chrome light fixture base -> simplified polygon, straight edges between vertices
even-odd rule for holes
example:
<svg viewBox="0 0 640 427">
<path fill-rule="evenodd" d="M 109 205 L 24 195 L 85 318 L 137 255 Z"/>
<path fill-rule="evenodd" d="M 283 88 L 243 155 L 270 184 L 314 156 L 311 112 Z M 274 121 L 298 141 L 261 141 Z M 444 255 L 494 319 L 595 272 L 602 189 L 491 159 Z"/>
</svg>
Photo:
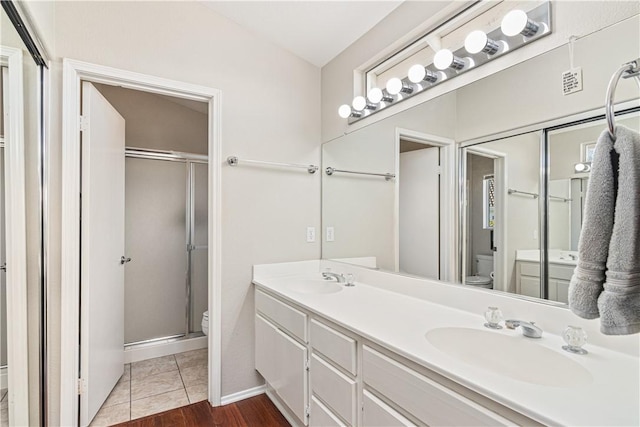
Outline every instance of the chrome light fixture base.
<svg viewBox="0 0 640 427">
<path fill-rule="evenodd" d="M 518 34 L 514 36 L 508 36 L 503 33 L 500 26 L 486 34 L 490 42 L 485 50 L 471 55 L 463 46 L 452 52 L 454 57 L 463 59 L 465 63 L 464 67 L 460 69 L 448 68 L 444 70 L 437 69 L 433 63 L 424 66 L 427 74 L 442 76 L 433 81 L 426 80 L 421 84 L 414 85 L 415 90 L 410 93 L 403 92 L 401 97 L 394 97 L 392 101 L 385 99 L 388 104 L 373 110 L 365 109 L 359 117 L 352 116 L 348 118 L 348 123 L 352 124 L 388 108 L 414 96 L 418 95 L 443 82 L 451 79 L 520 48 L 552 33 L 551 20 L 551 2 L 547 1 L 526 13 L 529 21 L 537 25 L 535 33 L 528 21 L 527 26 L 529 36 L 522 34 Z M 401 79 L 403 83 L 408 83 L 410 79 L 406 78 Z"/>
</svg>

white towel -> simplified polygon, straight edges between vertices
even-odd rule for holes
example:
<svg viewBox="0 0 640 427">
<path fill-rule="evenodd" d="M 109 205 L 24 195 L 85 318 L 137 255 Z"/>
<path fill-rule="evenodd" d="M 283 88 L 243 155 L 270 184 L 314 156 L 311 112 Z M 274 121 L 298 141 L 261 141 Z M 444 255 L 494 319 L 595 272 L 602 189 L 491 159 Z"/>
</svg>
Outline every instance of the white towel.
<svg viewBox="0 0 640 427">
<path fill-rule="evenodd" d="M 569 304 L 572 311 L 579 316 L 590 319 L 601 316 L 601 333 L 612 335 L 640 333 L 640 134 L 622 126 L 617 126 L 615 143 L 606 130 L 602 133 L 597 143 L 585 205 L 584 218 L 579 245 L 579 260 L 570 284 L 569 293 Z"/>
</svg>

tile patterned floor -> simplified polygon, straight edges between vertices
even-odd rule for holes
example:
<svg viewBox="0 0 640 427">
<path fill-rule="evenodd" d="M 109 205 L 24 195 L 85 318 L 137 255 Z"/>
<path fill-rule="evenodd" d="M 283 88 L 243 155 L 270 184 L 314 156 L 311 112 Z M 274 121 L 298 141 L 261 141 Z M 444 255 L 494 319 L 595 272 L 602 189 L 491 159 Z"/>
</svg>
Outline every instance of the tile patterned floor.
<svg viewBox="0 0 640 427">
<path fill-rule="evenodd" d="M 93 420 L 90 426 L 108 426 L 147 416 L 202 401 L 207 399 L 208 372 L 208 353 L 206 348 L 142 361 L 125 365 L 125 372 Z"/>
</svg>

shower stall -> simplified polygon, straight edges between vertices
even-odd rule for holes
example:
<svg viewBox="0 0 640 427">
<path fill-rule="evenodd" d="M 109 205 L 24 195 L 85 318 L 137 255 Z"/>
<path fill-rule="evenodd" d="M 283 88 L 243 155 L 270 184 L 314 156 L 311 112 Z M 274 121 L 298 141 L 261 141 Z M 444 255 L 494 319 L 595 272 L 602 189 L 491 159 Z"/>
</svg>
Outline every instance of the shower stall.
<svg viewBox="0 0 640 427">
<path fill-rule="evenodd" d="M 125 239 L 126 255 L 130 260 L 125 267 L 125 347 L 128 348 L 202 336 L 201 318 L 208 306 L 208 184 L 208 168 L 206 155 L 162 151 L 132 148 L 127 148 L 125 166 Z"/>
</svg>

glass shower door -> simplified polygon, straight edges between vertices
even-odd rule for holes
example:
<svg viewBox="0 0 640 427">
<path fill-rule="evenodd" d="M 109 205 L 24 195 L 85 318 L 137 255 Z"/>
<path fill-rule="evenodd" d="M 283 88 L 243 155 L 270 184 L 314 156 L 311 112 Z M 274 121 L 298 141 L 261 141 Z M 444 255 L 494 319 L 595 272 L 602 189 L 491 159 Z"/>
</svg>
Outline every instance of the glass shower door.
<svg viewBox="0 0 640 427">
<path fill-rule="evenodd" d="M 142 158 L 128 157 L 126 161 L 125 198 L 126 213 L 125 234 L 126 256 L 132 259 L 125 267 L 125 344 L 131 344 L 162 338 L 184 335 L 188 315 L 185 289 L 187 285 L 188 258 L 185 249 L 188 236 L 186 212 L 187 206 L 188 175 L 184 162 L 177 162 Z"/>
</svg>

